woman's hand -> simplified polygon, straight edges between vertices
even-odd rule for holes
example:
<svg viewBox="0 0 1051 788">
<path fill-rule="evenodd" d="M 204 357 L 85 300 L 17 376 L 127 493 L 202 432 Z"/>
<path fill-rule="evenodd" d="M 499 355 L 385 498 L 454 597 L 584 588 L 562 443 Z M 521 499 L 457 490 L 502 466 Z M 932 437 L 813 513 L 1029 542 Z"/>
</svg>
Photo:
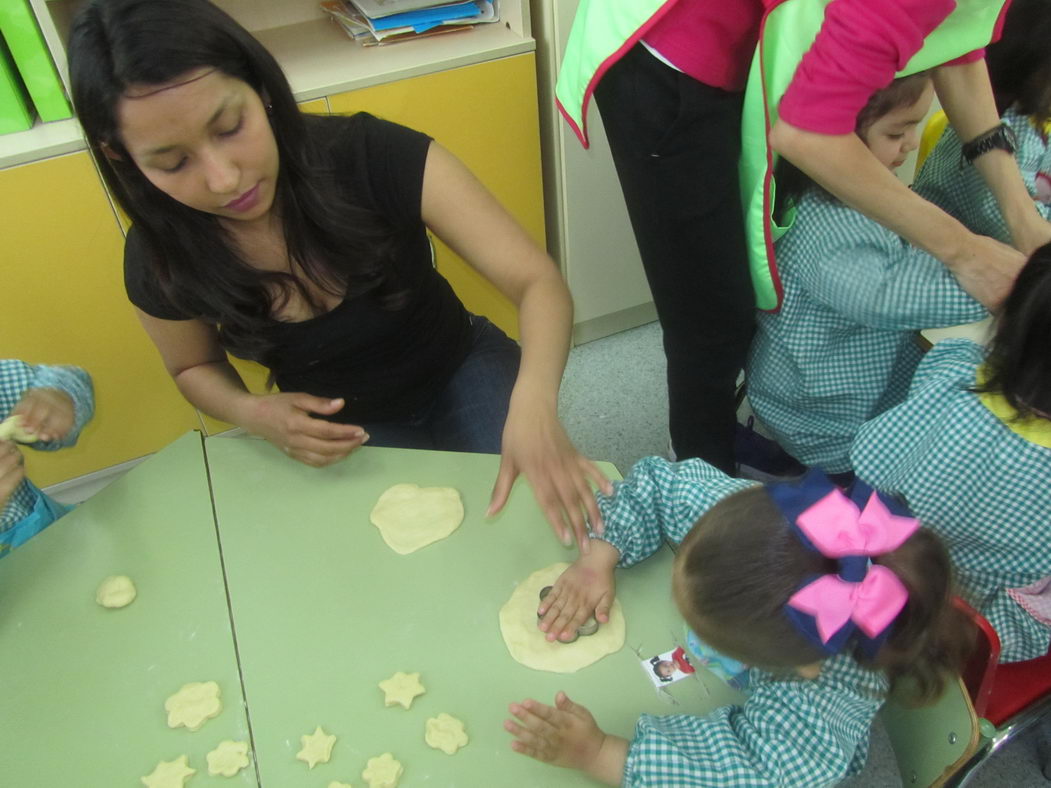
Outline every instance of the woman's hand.
<svg viewBox="0 0 1051 788">
<path fill-rule="evenodd" d="M 600 513 L 589 480 L 607 494 L 612 492 L 612 485 L 594 463 L 579 453 L 568 438 L 554 411 L 524 398 L 518 402 L 513 394 L 502 438 L 502 453 L 499 471 L 493 490 L 487 516 L 497 513 L 505 504 L 515 479 L 521 472 L 529 482 L 542 511 L 558 537 L 567 546 L 573 543 L 574 535 L 582 553 L 588 552 L 587 522 L 600 534 L 602 526 Z"/>
<path fill-rule="evenodd" d="M 343 408 L 343 399 L 327 399 L 303 393 L 280 393 L 254 396 L 253 412 L 243 425 L 247 430 L 264 438 L 295 459 L 315 467 L 323 467 L 344 458 L 367 441 L 369 436 L 360 426 L 332 422 L 318 418 L 314 414 L 331 415 Z"/>
<path fill-rule="evenodd" d="M 51 388 L 28 389 L 11 413 L 18 416 L 22 428 L 35 434 L 39 440 L 46 442 L 61 440 L 67 436 L 75 424 L 75 413 L 73 400 L 68 394 L 60 390 Z"/>
<path fill-rule="evenodd" d="M 628 743 L 625 739 L 605 734 L 597 725 L 592 715 L 586 708 L 571 701 L 563 691 L 556 695 L 554 708 L 531 699 L 509 705 L 509 710 L 519 721 L 505 720 L 504 728 L 516 737 L 511 746 L 514 751 L 547 763 L 580 770 L 609 785 L 620 785 L 627 757 Z"/>
<path fill-rule="evenodd" d="M 541 630 L 547 633 L 547 640 L 571 640 L 579 627 L 592 615 L 601 625 L 609 622 L 609 612 L 615 596 L 614 568 L 620 556 L 619 550 L 609 543 L 598 539 L 591 541 L 591 550 L 579 558 L 561 575 L 539 605 L 538 614 L 541 618 L 538 625 Z"/>
<path fill-rule="evenodd" d="M 0 441 L 0 512 L 5 507 L 10 496 L 25 477 L 24 467 L 22 454 L 15 443 L 8 441 Z"/>
</svg>

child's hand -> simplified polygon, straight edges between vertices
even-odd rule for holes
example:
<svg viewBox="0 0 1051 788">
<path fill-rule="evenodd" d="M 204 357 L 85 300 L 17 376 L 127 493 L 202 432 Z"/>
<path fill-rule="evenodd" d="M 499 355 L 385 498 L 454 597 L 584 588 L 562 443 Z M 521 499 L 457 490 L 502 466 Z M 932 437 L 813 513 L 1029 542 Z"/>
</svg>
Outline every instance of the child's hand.
<svg viewBox="0 0 1051 788">
<path fill-rule="evenodd" d="M 539 628 L 547 634 L 547 640 L 571 640 L 580 626 L 593 614 L 600 624 L 607 623 L 615 592 L 614 569 L 621 553 L 608 542 L 593 538 L 590 551 L 583 555 L 560 576 L 538 607 Z"/>
<path fill-rule="evenodd" d="M 0 510 L 3 509 L 12 493 L 25 477 L 22 454 L 16 445 L 9 441 L 0 441 Z"/>
<path fill-rule="evenodd" d="M 19 417 L 21 427 L 34 434 L 42 441 L 47 442 L 61 440 L 67 436 L 75 423 L 74 402 L 68 394 L 60 390 L 51 388 L 28 389 L 11 413 Z"/>
<path fill-rule="evenodd" d="M 628 742 L 620 737 L 606 735 L 597 725 L 592 715 L 586 708 L 571 701 L 564 692 L 559 692 L 555 699 L 555 708 L 530 699 L 509 705 L 509 711 L 520 721 L 505 720 L 504 728 L 516 737 L 510 746 L 517 752 L 551 764 L 580 770 L 611 785 L 620 785 L 627 755 Z"/>
</svg>

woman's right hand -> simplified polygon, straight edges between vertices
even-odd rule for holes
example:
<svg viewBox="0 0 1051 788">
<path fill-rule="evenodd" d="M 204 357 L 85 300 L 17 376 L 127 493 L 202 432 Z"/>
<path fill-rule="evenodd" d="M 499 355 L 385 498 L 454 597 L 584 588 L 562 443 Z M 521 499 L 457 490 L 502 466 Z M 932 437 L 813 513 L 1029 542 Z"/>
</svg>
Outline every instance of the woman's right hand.
<svg viewBox="0 0 1051 788">
<path fill-rule="evenodd" d="M 361 426 L 332 422 L 319 418 L 313 414 L 332 415 L 344 407 L 344 399 L 328 399 L 304 393 L 279 393 L 266 395 L 253 395 L 253 412 L 243 425 L 251 433 L 261 436 L 295 459 L 315 467 L 323 467 L 344 458 L 367 441 L 369 436 Z"/>
<path fill-rule="evenodd" d="M 600 624 L 607 624 L 615 593 L 614 569 L 620 557 L 620 551 L 610 543 L 600 539 L 591 539 L 591 550 L 579 557 L 557 580 L 538 607 L 539 627 L 546 635 L 548 641 L 571 639 L 578 629 L 592 614 Z"/>
<path fill-rule="evenodd" d="M 25 473 L 22 454 L 16 444 L 10 441 L 0 441 L 0 510 L 2 510 L 13 492 L 25 477 Z"/>
<path fill-rule="evenodd" d="M 963 289 L 988 309 L 993 312 L 1000 307 L 1012 288 L 1019 272 L 1025 263 L 1026 257 L 1016 249 L 987 236 L 969 234 L 968 242 L 962 246 L 961 252 L 945 262 Z"/>
</svg>

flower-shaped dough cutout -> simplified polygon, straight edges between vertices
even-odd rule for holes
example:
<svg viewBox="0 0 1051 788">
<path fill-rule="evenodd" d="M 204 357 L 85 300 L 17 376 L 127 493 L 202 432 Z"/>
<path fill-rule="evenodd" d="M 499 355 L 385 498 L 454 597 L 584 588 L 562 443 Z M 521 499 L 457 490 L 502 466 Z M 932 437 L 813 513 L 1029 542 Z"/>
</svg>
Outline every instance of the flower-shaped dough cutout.
<svg viewBox="0 0 1051 788">
<path fill-rule="evenodd" d="M 442 751 L 450 755 L 455 754 L 458 749 L 466 745 L 469 740 L 462 721 L 446 713 L 441 713 L 436 717 L 428 719 L 425 726 L 425 742 L 431 747 Z"/>
<path fill-rule="evenodd" d="M 328 784 L 327 788 L 354 788 L 350 783 L 339 782 L 337 781 L 333 781 Z"/>
<path fill-rule="evenodd" d="M 187 780 L 195 774 L 197 770 L 188 766 L 188 756 L 183 755 L 173 761 L 169 762 L 160 761 L 151 774 L 140 778 L 142 783 L 149 788 L 182 788 Z"/>
<path fill-rule="evenodd" d="M 301 736 L 302 749 L 297 753 L 296 758 L 307 763 L 311 770 L 319 763 L 326 763 L 330 760 L 332 750 L 336 741 L 336 736 L 325 733 L 321 726 L 317 726 L 314 733 Z"/>
<path fill-rule="evenodd" d="M 165 708 L 168 713 L 168 726 L 172 728 L 184 726 L 193 731 L 198 730 L 207 720 L 218 716 L 222 709 L 219 685 L 214 681 L 192 682 L 184 685 L 179 691 L 168 698 L 165 703 Z"/>
<path fill-rule="evenodd" d="M 210 775 L 215 776 L 219 775 L 227 777 L 235 776 L 240 770 L 249 766 L 248 743 L 242 741 L 222 740 L 216 748 L 207 754 L 208 771 Z"/>
<path fill-rule="evenodd" d="M 380 682 L 378 686 L 385 694 L 385 706 L 402 705 L 405 709 L 409 709 L 415 697 L 426 692 L 425 688 L 419 680 L 420 672 L 408 674 L 399 671 L 389 678 Z"/>
<path fill-rule="evenodd" d="M 396 788 L 400 777 L 403 772 L 402 764 L 393 758 L 392 754 L 388 752 L 380 756 L 369 759 L 365 769 L 362 774 L 362 778 L 368 783 L 369 788 Z"/>
</svg>

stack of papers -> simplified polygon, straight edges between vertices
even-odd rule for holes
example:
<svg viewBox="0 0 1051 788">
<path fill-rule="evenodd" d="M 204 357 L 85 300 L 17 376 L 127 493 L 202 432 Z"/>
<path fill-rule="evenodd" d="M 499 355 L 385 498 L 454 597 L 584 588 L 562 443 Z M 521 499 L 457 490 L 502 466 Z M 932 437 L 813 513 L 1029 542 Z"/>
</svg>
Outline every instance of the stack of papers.
<svg viewBox="0 0 1051 788">
<path fill-rule="evenodd" d="M 449 3 L 442 0 L 323 0 L 320 5 L 343 29 L 351 38 L 366 46 L 391 43 L 433 35 L 471 30 L 474 25 L 498 21 L 499 17 L 494 0 L 464 0 Z"/>
</svg>

